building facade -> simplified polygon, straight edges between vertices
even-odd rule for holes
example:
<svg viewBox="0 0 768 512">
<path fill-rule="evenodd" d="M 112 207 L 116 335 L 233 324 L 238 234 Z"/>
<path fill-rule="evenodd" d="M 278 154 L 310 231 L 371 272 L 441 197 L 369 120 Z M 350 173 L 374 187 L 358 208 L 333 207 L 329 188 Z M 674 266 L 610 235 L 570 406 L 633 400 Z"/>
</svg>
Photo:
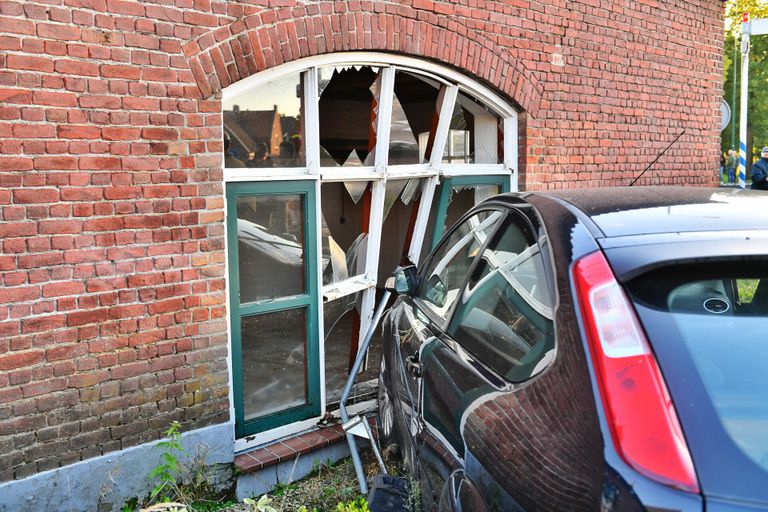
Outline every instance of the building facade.
<svg viewBox="0 0 768 512">
<path fill-rule="evenodd" d="M 310 428 L 334 408 L 385 278 L 398 263 L 420 261 L 443 230 L 473 204 L 499 191 L 629 185 L 676 137 L 681 136 L 638 183 L 712 186 L 718 183 L 723 4 L 718 0 L 644 2 L 420 0 L 391 1 L 32 0 L 0 3 L 0 481 L 6 497 L 70 471 L 85 471 L 122 452 L 138 455 L 176 419 L 190 433 L 218 447 L 217 461 L 231 461 L 235 453 Z M 375 378 L 377 363 L 372 359 L 364 376 Z"/>
</svg>

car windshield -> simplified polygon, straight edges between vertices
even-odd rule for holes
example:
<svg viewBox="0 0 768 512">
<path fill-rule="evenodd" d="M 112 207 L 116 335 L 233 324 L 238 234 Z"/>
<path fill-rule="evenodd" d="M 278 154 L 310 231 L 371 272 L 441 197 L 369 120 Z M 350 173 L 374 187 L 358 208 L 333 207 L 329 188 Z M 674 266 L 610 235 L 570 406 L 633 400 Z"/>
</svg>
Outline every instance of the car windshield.
<svg viewBox="0 0 768 512">
<path fill-rule="evenodd" d="M 631 281 L 627 287 L 669 387 L 705 491 L 707 482 L 716 482 L 717 493 L 728 493 L 725 472 L 768 476 L 768 348 L 768 264 L 723 262 L 715 265 L 680 266 L 654 271 Z M 700 467 L 701 461 L 720 461 L 713 467 Z"/>
</svg>

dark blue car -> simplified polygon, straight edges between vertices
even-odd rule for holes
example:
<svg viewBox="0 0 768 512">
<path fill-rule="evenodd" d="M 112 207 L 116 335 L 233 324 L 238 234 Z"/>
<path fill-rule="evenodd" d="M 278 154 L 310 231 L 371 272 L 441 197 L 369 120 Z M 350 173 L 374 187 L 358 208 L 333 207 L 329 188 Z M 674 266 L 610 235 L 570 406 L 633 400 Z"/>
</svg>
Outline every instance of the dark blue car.
<svg viewBox="0 0 768 512">
<path fill-rule="evenodd" d="M 384 444 L 396 442 L 416 479 L 415 490 L 426 510 L 503 511 L 747 511 L 768 510 L 768 194 L 755 191 L 726 191 L 705 188 L 637 187 L 501 195 L 478 205 L 453 226 L 420 268 L 399 269 L 390 284 L 400 294 L 384 320 L 384 347 L 379 392 L 380 426 Z"/>
</svg>

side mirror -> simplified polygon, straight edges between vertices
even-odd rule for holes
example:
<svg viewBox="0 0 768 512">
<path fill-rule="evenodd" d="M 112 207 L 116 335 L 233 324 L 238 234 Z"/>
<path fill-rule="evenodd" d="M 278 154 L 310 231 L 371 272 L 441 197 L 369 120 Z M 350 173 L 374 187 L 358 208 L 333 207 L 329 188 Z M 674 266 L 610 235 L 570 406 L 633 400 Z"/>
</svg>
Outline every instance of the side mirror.
<svg viewBox="0 0 768 512">
<path fill-rule="evenodd" d="M 398 294 L 409 295 L 413 294 L 416 290 L 418 279 L 418 272 L 416 266 L 412 265 L 409 265 L 404 267 L 398 267 L 393 274 L 393 275 L 386 280 L 385 285 L 385 290 Z"/>
</svg>

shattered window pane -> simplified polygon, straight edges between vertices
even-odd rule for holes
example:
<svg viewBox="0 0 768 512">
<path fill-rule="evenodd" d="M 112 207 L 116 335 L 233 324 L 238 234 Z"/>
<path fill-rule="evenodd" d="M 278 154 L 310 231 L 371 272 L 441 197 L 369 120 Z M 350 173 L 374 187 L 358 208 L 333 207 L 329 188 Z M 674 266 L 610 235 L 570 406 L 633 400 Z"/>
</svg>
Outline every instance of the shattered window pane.
<svg viewBox="0 0 768 512">
<path fill-rule="evenodd" d="M 378 286 L 383 287 L 385 281 L 392 273 L 397 266 L 406 263 L 409 248 L 418 210 L 423 179 L 387 180 L 385 199 L 385 219 L 382 228 L 381 246 L 379 260 Z"/>
<path fill-rule="evenodd" d="M 501 118 L 487 106 L 459 91 L 452 116 L 447 140 L 443 158 L 443 163 L 473 163 L 496 164 L 503 162 L 503 123 Z"/>
<path fill-rule="evenodd" d="M 289 408 L 305 404 L 307 399 L 306 346 L 306 307 L 241 318 L 243 394 L 243 406 L 246 421 Z"/>
<path fill-rule="evenodd" d="M 238 259 L 239 269 L 240 303 L 244 304 L 258 300 L 301 294 L 305 292 L 304 259 L 304 196 L 299 194 L 270 196 L 264 195 L 242 196 L 237 198 Z"/>
<path fill-rule="evenodd" d="M 497 184 L 491 185 L 463 185 L 453 186 L 451 190 L 446 215 L 444 226 L 444 232 L 460 219 L 469 209 L 486 199 L 501 193 L 501 186 Z"/>
<path fill-rule="evenodd" d="M 358 167 L 364 165 L 369 166 L 374 164 L 376 133 L 376 117 L 380 80 L 380 68 L 368 66 L 342 66 L 318 68 L 319 88 L 319 111 L 320 165 L 326 167 Z"/>
<path fill-rule="evenodd" d="M 326 393 L 326 402 L 336 402 L 340 399 L 342 391 L 349 373 L 349 369 L 357 352 L 352 354 L 351 349 L 356 347 L 358 343 L 360 323 L 359 308 L 361 293 L 355 293 L 324 303 L 325 365 Z"/>
<path fill-rule="evenodd" d="M 398 71 L 395 78 L 390 137 L 389 158 L 389 165 L 423 163 L 429 159 L 437 124 L 439 112 L 437 108 L 437 103 L 439 92 L 438 84 L 428 79 L 406 72 Z"/>
<path fill-rule="evenodd" d="M 322 229 L 322 267 L 323 285 L 340 282 L 344 280 L 364 273 L 365 258 L 368 237 L 367 230 L 368 221 L 367 217 L 369 210 L 365 204 L 370 202 L 369 182 L 363 181 L 324 183 L 321 189 Z"/>
<path fill-rule="evenodd" d="M 223 108 L 224 141 L 225 149 L 225 168 L 249 167 L 259 168 L 280 167 L 302 167 L 306 165 L 304 143 L 304 112 L 303 73 L 295 73 L 268 82 L 225 102 Z"/>
</svg>

